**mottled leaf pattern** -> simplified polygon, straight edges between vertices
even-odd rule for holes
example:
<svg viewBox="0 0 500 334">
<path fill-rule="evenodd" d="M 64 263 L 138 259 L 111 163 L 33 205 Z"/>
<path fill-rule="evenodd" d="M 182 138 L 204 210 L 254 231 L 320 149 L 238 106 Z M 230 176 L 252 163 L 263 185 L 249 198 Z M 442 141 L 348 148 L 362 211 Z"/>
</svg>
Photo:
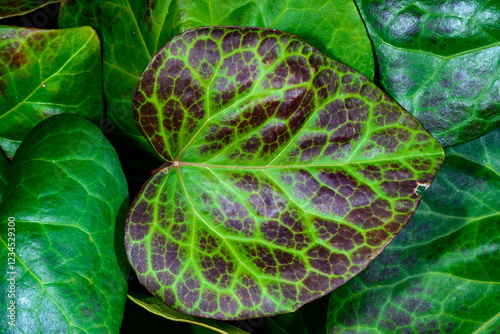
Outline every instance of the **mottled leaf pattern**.
<svg viewBox="0 0 500 334">
<path fill-rule="evenodd" d="M 396 101 L 418 118 L 425 128 L 445 147 L 477 138 L 492 130 L 500 127 L 500 30 L 498 29 L 500 20 L 500 8 L 497 1 L 479 0 L 455 1 L 422 1 L 356 0 L 367 26 L 370 35 L 374 43 L 381 83 Z"/>
<path fill-rule="evenodd" d="M 365 267 L 409 220 L 421 197 L 416 192 L 418 184 L 429 185 L 442 160 L 442 149 L 419 123 L 364 77 L 346 66 L 326 57 L 297 37 L 278 31 L 253 28 L 231 28 L 216 27 L 195 29 L 177 36 L 154 57 L 141 79 L 134 94 L 134 113 L 139 127 L 157 153 L 168 162 L 149 180 L 133 203 L 127 219 L 126 244 L 129 258 L 140 280 L 153 294 L 184 313 L 223 319 L 245 318 L 289 312 L 341 285 Z"/>
<path fill-rule="evenodd" d="M 133 302 L 152 313 L 172 321 L 189 323 L 195 325 L 207 328 L 217 333 L 226 334 L 247 334 L 247 332 L 241 330 L 224 322 L 190 316 L 181 313 L 167 306 L 157 298 L 148 296 L 135 294 L 128 296 Z"/>
<path fill-rule="evenodd" d="M 447 149 L 445 161 L 431 187 L 427 190 L 417 211 L 409 224 L 365 271 L 345 285 L 331 294 L 328 326 L 331 333 L 499 333 L 500 325 L 499 301 L 500 297 L 500 205 L 497 197 L 500 192 L 500 129 L 479 139 Z"/>
<path fill-rule="evenodd" d="M 33 11 L 48 4 L 55 3 L 60 3 L 62 0 L 0 0 L 0 19 L 9 17 L 13 16 L 22 15 Z"/>
<path fill-rule="evenodd" d="M 103 118 L 103 108 L 100 46 L 98 37 L 90 27 L 56 30 L 43 30 L 0 26 L 0 146 L 11 159 L 23 139 L 32 128 L 41 121 L 55 114 L 66 113 L 74 113 L 98 123 Z"/>
<path fill-rule="evenodd" d="M 64 114 L 54 116 L 37 125 L 24 140 L 12 162 L 11 175 L 4 198 L 0 206 L 0 257 L 7 263 L 8 243 L 6 226 L 9 217 L 15 217 L 16 326 L 7 325 L 8 317 L 0 316 L 0 329 L 9 328 L 9 333 L 119 333 L 126 298 L 128 266 L 123 245 L 123 225 L 128 203 L 128 194 L 126 181 L 115 151 L 98 128 L 89 122 L 75 115 Z M 6 302 L 9 283 L 3 275 L 0 292 Z"/>
<path fill-rule="evenodd" d="M 7 185 L 8 179 L 8 177 L 10 173 L 10 165 L 8 161 L 1 150 L 0 151 L 0 203 L 1 201 Z"/>
<path fill-rule="evenodd" d="M 108 115 L 113 125 L 112 137 L 119 137 L 119 141 L 130 141 L 130 148 L 138 142 L 140 149 L 150 152 L 150 146 L 137 130 L 130 108 L 134 87 L 151 59 L 161 47 L 176 35 L 189 29 L 204 26 L 224 25 L 253 26 L 284 30 L 300 36 L 328 55 L 341 60 L 371 78 L 373 74 L 373 56 L 370 42 L 356 7 L 352 1 L 336 0 L 255 0 L 251 1 L 227 0 L 218 1 L 206 0 L 189 1 L 171 0 L 111 0 L 107 1 L 73 0 L 63 2 L 59 22 L 61 27 L 72 27 L 84 25 L 92 26 L 98 30 L 102 40 L 104 61 L 103 68 L 105 96 L 107 101 Z"/>
</svg>

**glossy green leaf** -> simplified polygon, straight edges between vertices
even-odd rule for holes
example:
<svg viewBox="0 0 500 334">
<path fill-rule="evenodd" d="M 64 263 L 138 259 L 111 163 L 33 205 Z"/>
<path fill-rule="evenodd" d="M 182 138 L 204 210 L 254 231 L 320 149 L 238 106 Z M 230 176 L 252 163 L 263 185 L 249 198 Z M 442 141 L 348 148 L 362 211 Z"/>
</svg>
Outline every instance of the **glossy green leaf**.
<svg viewBox="0 0 500 334">
<path fill-rule="evenodd" d="M 412 220 L 385 250 L 365 271 L 338 290 L 331 294 L 328 327 L 332 333 L 497 333 L 500 328 L 499 300 L 500 296 L 500 204 L 497 197 L 500 192 L 500 129 L 479 139 L 447 149 L 445 161 L 431 187 L 425 192 L 420 205 Z"/>
<path fill-rule="evenodd" d="M 280 31 L 251 28 L 198 28 L 177 36 L 154 57 L 141 79 L 134 94 L 134 114 L 139 127 L 154 149 L 166 162 L 141 190 L 129 212 L 126 230 L 126 246 L 129 258 L 141 281 L 153 294 L 184 313 L 223 319 L 238 319 L 290 312 L 341 285 L 365 267 L 406 224 L 419 202 L 416 186 L 430 184 L 442 161 L 443 150 L 418 122 L 363 76 L 344 65 L 328 58 L 297 37 Z"/>
<path fill-rule="evenodd" d="M 123 245 L 123 225 L 128 203 L 128 192 L 126 182 L 116 153 L 99 129 L 94 125 L 78 116 L 65 114 L 54 116 L 37 125 L 24 140 L 12 162 L 11 175 L 4 198 L 0 206 L 0 222 L 3 226 L 0 236 L 0 257 L 5 260 L 6 266 L 11 240 L 6 237 L 8 217 L 15 217 L 15 265 L 8 270 L 15 279 L 15 298 L 7 298 L 7 291 L 11 287 L 5 278 L 0 284 L 0 292 L 6 302 L 15 301 L 16 312 L 15 327 L 8 324 L 11 319 L 3 315 L 0 319 L 0 328 L 12 330 L 8 333 L 118 333 L 126 300 L 128 267 Z"/>
<path fill-rule="evenodd" d="M 62 0 L 0 0 L 0 19 L 9 17 L 13 16 L 22 15 L 33 11 L 46 5 L 53 3 L 60 3 Z"/>
<path fill-rule="evenodd" d="M 480 0 L 450 1 L 426 1 L 356 0 L 367 26 L 370 35 L 374 43 L 381 83 L 393 98 L 416 117 L 429 132 L 445 147 L 477 138 L 492 130 L 500 127 L 500 31 L 498 22 L 500 21 L 500 7 L 496 1 Z"/>
<path fill-rule="evenodd" d="M 210 329 L 215 332 L 225 334 L 247 334 L 247 332 L 241 330 L 224 322 L 190 316 L 181 313 L 167 306 L 161 301 L 154 297 L 143 295 L 136 295 L 138 294 L 128 296 L 133 302 L 152 313 L 172 321 L 189 323 L 195 325 L 204 327 Z"/>
<path fill-rule="evenodd" d="M 12 157 L 23 139 L 33 127 L 41 121 L 53 115 L 63 113 L 76 113 L 97 123 L 103 118 L 103 111 L 101 59 L 100 43 L 95 31 L 89 27 L 57 30 L 43 30 L 0 26 L 0 146 L 6 153 L 8 157 Z"/>
<path fill-rule="evenodd" d="M 374 65 L 371 45 L 357 9 L 353 1 L 301 0 L 260 0 L 244 2 L 238 0 L 210 1 L 204 0 L 200 1 L 160 0 L 156 1 L 130 0 L 91 1 L 87 0 L 65 1 L 61 7 L 60 25 L 64 27 L 89 25 L 99 30 L 103 43 L 104 71 L 104 88 L 110 119 L 114 128 L 112 135 L 121 137 L 116 141 L 129 140 L 130 146 L 140 142 L 140 149 L 150 151 L 150 147 L 137 130 L 130 108 L 133 90 L 136 84 L 147 65 L 158 50 L 175 35 L 195 27 L 220 25 L 243 26 L 253 26 L 279 29 L 298 35 L 329 56 L 336 58 L 372 78 Z"/>
<path fill-rule="evenodd" d="M 8 177 L 10 173 L 10 164 L 6 158 L 1 150 L 0 151 L 0 203 L 1 201 L 7 185 L 8 179 Z"/>
</svg>

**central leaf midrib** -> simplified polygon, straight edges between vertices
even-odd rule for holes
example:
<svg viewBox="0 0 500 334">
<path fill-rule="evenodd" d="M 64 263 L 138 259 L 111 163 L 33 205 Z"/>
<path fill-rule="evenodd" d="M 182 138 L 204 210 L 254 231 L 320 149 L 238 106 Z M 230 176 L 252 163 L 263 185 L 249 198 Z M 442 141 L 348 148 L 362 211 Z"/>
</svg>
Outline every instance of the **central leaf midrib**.
<svg viewBox="0 0 500 334">
<path fill-rule="evenodd" d="M 405 160 L 411 158 L 427 156 L 441 156 L 441 153 L 430 153 L 428 154 L 421 154 L 411 155 L 381 159 L 350 161 L 335 163 L 329 163 L 305 164 L 283 165 L 266 165 L 262 166 L 240 165 L 214 165 L 202 163 L 183 162 L 181 161 L 178 162 L 179 166 L 208 168 L 223 169 L 257 169 L 266 170 L 264 169 L 297 168 L 324 167 L 329 167 L 344 166 L 360 164 L 372 164 L 376 162 L 392 161 L 399 160 Z"/>
</svg>

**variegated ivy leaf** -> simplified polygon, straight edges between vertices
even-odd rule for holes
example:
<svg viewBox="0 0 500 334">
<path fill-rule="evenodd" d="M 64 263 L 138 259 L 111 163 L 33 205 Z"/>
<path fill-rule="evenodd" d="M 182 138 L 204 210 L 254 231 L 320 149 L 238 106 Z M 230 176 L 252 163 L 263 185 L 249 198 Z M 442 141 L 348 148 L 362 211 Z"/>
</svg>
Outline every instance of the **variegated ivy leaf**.
<svg viewBox="0 0 500 334">
<path fill-rule="evenodd" d="M 140 129 L 155 150 L 166 162 L 145 185 L 133 203 L 127 219 L 126 244 L 129 259 L 141 282 L 156 296 L 182 312 L 194 315 L 223 319 L 240 319 L 289 312 L 343 284 L 363 269 L 392 239 L 410 219 L 420 200 L 417 190 L 418 185 L 429 185 L 443 160 L 442 148 L 415 119 L 363 76 L 344 65 L 325 56 L 299 38 L 279 31 L 254 28 L 220 27 L 204 27 L 178 35 L 155 56 L 139 82 L 134 93 L 134 114 Z"/>
</svg>

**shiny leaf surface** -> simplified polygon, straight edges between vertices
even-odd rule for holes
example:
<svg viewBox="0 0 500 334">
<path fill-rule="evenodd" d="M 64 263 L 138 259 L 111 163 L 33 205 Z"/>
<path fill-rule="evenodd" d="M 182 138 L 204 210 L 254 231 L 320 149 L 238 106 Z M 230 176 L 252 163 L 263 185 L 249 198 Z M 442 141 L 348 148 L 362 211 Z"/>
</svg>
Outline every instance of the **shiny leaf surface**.
<svg viewBox="0 0 500 334">
<path fill-rule="evenodd" d="M 1 201 L 7 185 L 9 173 L 10 173 L 10 164 L 8 160 L 6 158 L 1 150 L 0 151 L 0 203 Z"/>
<path fill-rule="evenodd" d="M 152 313 L 172 321 L 189 323 L 195 325 L 207 328 L 217 333 L 226 334 L 247 334 L 247 332 L 243 331 L 224 322 L 190 316 L 181 313 L 167 306 L 161 301 L 154 297 L 143 295 L 129 295 L 128 297 L 135 303 L 145 309 Z"/>
<path fill-rule="evenodd" d="M 0 0 L 0 19 L 9 17 L 13 16 L 22 15 L 33 11 L 46 5 L 53 3 L 59 3 L 62 1 L 60 0 L 5 0 Z"/>
<path fill-rule="evenodd" d="M 43 30 L 0 26 L 0 110 L 0 146 L 9 157 L 13 156 L 19 145 L 30 130 L 41 121 L 55 114 L 74 113 L 98 123 L 103 117 L 101 58 L 99 39 L 91 27 L 56 30 Z"/>
<path fill-rule="evenodd" d="M 154 57 L 141 79 L 134 94 L 134 115 L 143 134 L 166 163 L 146 184 L 134 201 L 127 219 L 126 244 L 129 259 L 140 280 L 153 294 L 184 313 L 223 319 L 237 319 L 289 312 L 341 285 L 365 267 L 405 225 L 418 205 L 417 185 L 429 185 L 443 158 L 442 149 L 417 121 L 363 76 L 344 65 L 326 57 L 297 37 L 280 31 L 251 28 L 215 28 L 196 29 L 177 36 Z"/>
<path fill-rule="evenodd" d="M 11 175 L 4 198 L 0 206 L 0 223 L 4 226 L 0 235 L 0 256 L 7 263 L 8 244 L 13 241 L 6 238 L 8 217 L 15 217 L 15 223 L 15 298 L 7 299 L 8 282 L 5 278 L 0 284 L 0 291 L 5 301 L 15 300 L 16 312 L 16 327 L 8 326 L 6 316 L 0 317 L 0 328 L 8 328 L 13 333 L 118 333 L 126 300 L 128 267 L 123 245 L 123 224 L 128 202 L 128 192 L 126 182 L 115 151 L 101 132 L 96 126 L 78 116 L 65 114 L 51 117 L 34 128 L 23 142 L 12 162 Z"/>
<path fill-rule="evenodd" d="M 137 130 L 130 108 L 133 90 L 139 78 L 156 52 L 175 35 L 195 27 L 221 25 L 254 26 L 284 30 L 302 37 L 323 52 L 332 57 L 337 58 L 354 68 L 372 78 L 374 65 L 371 45 L 357 9 L 352 1 L 300 0 L 259 0 L 248 2 L 236 0 L 214 1 L 178 1 L 160 0 L 156 1 L 132 0 L 91 1 L 87 0 L 65 1 L 61 8 L 60 26 L 65 27 L 89 25 L 97 29 L 102 37 L 104 62 L 104 86 L 109 115 L 114 127 L 113 135 L 125 134 L 120 140 L 129 140 L 134 143 L 138 141 L 142 150 L 150 151 L 149 146 Z"/>
<path fill-rule="evenodd" d="M 425 128 L 445 147 L 477 138 L 500 126 L 500 32 L 498 28 L 500 20 L 500 7 L 496 1 L 478 0 L 456 1 L 420 1 L 356 0 L 362 14 L 375 47 L 381 83 L 393 98 L 411 113 L 416 116 Z"/>
<path fill-rule="evenodd" d="M 418 210 L 408 225 L 367 269 L 341 288 L 331 294 L 328 326 L 331 333 L 484 333 L 497 333 L 500 326 L 500 315 L 498 305 L 500 297 L 500 205 L 498 199 L 500 188 L 500 129 L 474 141 L 446 149 L 445 161 L 431 187 L 425 192 Z"/>
</svg>

